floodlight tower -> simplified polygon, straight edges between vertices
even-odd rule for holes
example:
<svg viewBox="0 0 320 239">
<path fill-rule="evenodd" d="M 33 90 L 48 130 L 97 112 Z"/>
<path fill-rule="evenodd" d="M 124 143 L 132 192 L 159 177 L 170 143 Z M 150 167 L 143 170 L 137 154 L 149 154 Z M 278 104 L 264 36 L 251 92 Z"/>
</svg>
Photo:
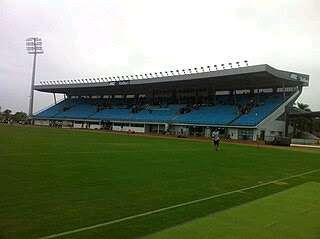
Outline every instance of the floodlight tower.
<svg viewBox="0 0 320 239">
<path fill-rule="evenodd" d="M 28 53 L 29 54 L 33 54 L 34 56 L 33 67 L 32 76 L 31 89 L 29 107 L 29 116 L 32 117 L 33 113 L 33 107 L 34 89 L 35 76 L 36 64 L 36 55 L 38 54 L 42 54 L 44 53 L 42 47 L 42 42 L 41 38 L 35 37 L 31 37 L 26 39 L 26 46 Z"/>
</svg>

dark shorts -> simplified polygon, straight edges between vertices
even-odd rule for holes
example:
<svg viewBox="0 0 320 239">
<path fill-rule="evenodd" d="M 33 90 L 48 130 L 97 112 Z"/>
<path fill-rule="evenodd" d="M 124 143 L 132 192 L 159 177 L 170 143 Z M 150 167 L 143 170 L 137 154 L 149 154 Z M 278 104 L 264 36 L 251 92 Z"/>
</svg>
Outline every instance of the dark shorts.
<svg viewBox="0 0 320 239">
<path fill-rule="evenodd" d="M 213 140 L 213 144 L 215 145 L 219 145 L 219 141 L 221 140 Z"/>
</svg>

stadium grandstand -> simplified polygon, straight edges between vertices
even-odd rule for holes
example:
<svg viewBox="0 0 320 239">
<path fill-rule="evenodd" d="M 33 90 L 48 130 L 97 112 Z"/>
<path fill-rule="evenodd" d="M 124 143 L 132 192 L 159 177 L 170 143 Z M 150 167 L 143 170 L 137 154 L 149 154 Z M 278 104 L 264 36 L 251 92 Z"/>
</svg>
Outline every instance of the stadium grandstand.
<svg viewBox="0 0 320 239">
<path fill-rule="evenodd" d="M 287 109 L 295 102 L 302 92 L 303 88 L 309 86 L 309 75 L 280 70 L 274 68 L 266 64 L 240 67 L 237 61 L 238 67 L 226 68 L 220 69 L 215 65 L 213 69 L 210 66 L 185 70 L 143 74 L 138 75 L 69 80 L 43 81 L 35 86 L 35 90 L 54 94 L 54 104 L 34 115 L 33 120 L 34 124 L 55 127 L 102 129 L 145 133 L 176 134 L 187 136 L 209 136 L 212 128 L 218 127 L 224 138 L 246 140 L 269 139 L 278 136 L 285 136 L 292 130 L 287 121 Z M 56 101 L 56 94 L 64 94 L 64 99 L 59 102 Z"/>
</svg>

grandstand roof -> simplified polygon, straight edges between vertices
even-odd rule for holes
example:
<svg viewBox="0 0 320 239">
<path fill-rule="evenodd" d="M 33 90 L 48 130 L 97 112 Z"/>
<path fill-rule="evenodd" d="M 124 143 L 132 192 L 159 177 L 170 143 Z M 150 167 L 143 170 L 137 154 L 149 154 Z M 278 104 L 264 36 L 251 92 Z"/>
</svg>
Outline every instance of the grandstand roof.
<svg viewBox="0 0 320 239">
<path fill-rule="evenodd" d="M 110 81 L 104 81 L 88 83 L 61 83 L 64 81 L 58 81 L 54 84 L 48 82 L 35 86 L 35 90 L 43 92 L 54 93 L 60 93 L 70 95 L 96 95 L 119 94 L 133 94 L 151 92 L 154 90 L 169 90 L 191 88 L 207 88 L 211 87 L 216 90 L 228 90 L 232 89 L 237 90 L 245 89 L 285 87 L 304 86 L 309 86 L 309 75 L 281 70 L 276 69 L 266 64 L 250 66 L 229 69 L 209 71 L 195 73 L 156 77 L 145 79 Z"/>
</svg>

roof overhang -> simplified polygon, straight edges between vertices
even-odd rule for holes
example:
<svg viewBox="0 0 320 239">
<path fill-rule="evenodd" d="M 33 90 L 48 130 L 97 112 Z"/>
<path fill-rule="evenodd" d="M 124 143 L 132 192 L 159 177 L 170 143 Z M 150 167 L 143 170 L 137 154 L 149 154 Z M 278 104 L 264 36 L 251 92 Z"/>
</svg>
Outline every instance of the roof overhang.
<svg viewBox="0 0 320 239">
<path fill-rule="evenodd" d="M 228 90 L 232 89 L 237 90 L 245 89 L 266 88 L 292 87 L 299 86 L 309 86 L 309 75 L 286 71 L 278 70 L 266 64 L 221 70 L 188 74 L 168 76 L 150 78 L 146 79 L 110 81 L 87 83 L 61 84 L 44 84 L 35 86 L 35 90 L 43 92 L 54 93 L 58 93 L 70 95 L 97 95 L 120 94 L 130 94 L 145 93 L 160 90 L 171 90 L 189 88 L 212 88 L 215 90 Z"/>
</svg>

